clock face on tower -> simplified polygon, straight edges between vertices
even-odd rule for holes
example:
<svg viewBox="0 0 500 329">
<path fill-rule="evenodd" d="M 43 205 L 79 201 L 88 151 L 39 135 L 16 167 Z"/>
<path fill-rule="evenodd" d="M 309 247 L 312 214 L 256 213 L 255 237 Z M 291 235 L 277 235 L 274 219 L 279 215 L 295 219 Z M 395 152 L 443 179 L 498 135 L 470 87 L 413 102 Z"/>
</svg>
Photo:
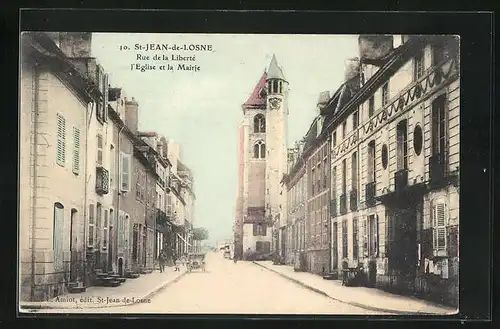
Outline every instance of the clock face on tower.
<svg viewBox="0 0 500 329">
<path fill-rule="evenodd" d="M 273 109 L 278 109 L 280 107 L 282 100 L 280 98 L 274 97 L 269 99 L 270 108 Z"/>
</svg>

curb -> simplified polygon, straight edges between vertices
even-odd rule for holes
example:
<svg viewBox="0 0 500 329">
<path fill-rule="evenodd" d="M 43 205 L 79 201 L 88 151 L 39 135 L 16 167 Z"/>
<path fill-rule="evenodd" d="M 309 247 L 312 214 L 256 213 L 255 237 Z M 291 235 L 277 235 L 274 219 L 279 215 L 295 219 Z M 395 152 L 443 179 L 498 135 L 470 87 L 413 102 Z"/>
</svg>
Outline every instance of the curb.
<svg viewBox="0 0 500 329">
<path fill-rule="evenodd" d="M 140 302 L 130 303 L 125 303 L 121 302 L 109 306 L 97 305 L 89 305 L 78 307 L 65 307 L 49 305 L 37 304 L 39 305 L 19 305 L 19 309 L 27 312 L 39 310 L 44 309 L 56 309 L 61 310 L 82 309 L 105 308 L 110 308 L 130 306 L 135 305 Z M 179 281 L 183 276 L 187 274 L 187 271 L 184 272 L 171 281 L 169 281 L 149 291 L 145 296 L 139 299 L 150 299 L 159 292 L 164 289 L 170 285 Z"/>
<path fill-rule="evenodd" d="M 380 308 L 369 305 L 348 301 L 342 300 L 332 296 L 325 292 L 319 289 L 313 287 L 300 281 L 268 267 L 258 263 L 254 261 L 251 262 L 265 269 L 275 273 L 303 287 L 336 301 L 353 306 L 361 308 L 372 311 L 388 313 L 393 313 L 399 315 L 450 315 L 446 313 L 435 313 L 423 312 L 415 311 L 417 312 L 408 311 L 404 311 L 392 309 L 388 309 Z"/>
</svg>

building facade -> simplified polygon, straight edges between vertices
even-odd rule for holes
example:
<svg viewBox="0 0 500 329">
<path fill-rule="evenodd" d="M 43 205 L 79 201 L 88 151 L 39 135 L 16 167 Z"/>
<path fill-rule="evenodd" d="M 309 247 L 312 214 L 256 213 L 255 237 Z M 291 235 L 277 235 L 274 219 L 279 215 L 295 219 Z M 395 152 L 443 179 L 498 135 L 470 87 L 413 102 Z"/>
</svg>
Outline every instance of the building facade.
<svg viewBox="0 0 500 329">
<path fill-rule="evenodd" d="M 367 284 L 392 290 L 411 292 L 452 304 L 457 303 L 458 289 L 459 123 L 459 88 L 458 41 L 452 37 L 423 37 L 403 36 L 396 39 L 392 36 L 359 36 L 361 85 L 359 93 L 340 111 L 332 123 L 335 134 L 341 132 L 342 138 L 332 145 L 332 174 L 338 177 L 334 189 L 342 191 L 339 200 L 340 212 L 334 219 L 340 229 L 337 233 L 337 256 L 344 267 L 363 266 L 367 274 Z"/>
<path fill-rule="evenodd" d="M 82 284 L 85 279 L 85 212 L 86 206 L 85 193 L 87 136 L 86 123 L 88 111 L 94 99 L 103 95 L 93 81 L 76 69 L 56 42 L 58 35 L 50 35 L 43 33 L 24 33 L 21 39 L 21 65 L 20 150 L 20 194 L 19 217 L 20 282 L 21 288 L 20 295 L 22 300 L 40 301 L 49 299 L 67 291 L 67 284 Z"/>
<path fill-rule="evenodd" d="M 288 83 L 285 78 L 282 70 L 279 66 L 274 55 L 267 71 L 264 72 L 249 98 L 242 106 L 244 118 L 240 128 L 240 158 L 239 179 L 240 185 L 238 190 L 235 235 L 236 254 L 243 255 L 244 251 L 267 253 L 271 252 L 272 233 L 272 226 L 275 220 L 280 217 L 286 198 L 286 193 L 280 193 L 282 176 L 286 173 L 287 157 L 286 139 L 288 108 Z"/>
<path fill-rule="evenodd" d="M 305 248 L 305 238 L 307 189 L 307 179 L 305 162 L 302 156 L 304 141 L 300 141 L 289 153 L 289 171 L 284 180 L 287 196 L 287 231 L 286 256 L 286 263 L 293 266 L 297 270 L 304 270 L 306 265 Z"/>
</svg>

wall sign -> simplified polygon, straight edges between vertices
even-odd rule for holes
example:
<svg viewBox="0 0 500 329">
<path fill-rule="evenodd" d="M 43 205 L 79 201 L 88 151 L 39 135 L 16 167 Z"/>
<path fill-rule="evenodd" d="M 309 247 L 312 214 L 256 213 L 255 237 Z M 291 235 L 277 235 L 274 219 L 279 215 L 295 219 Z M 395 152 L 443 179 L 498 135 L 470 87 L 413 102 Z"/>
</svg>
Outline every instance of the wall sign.
<svg viewBox="0 0 500 329">
<path fill-rule="evenodd" d="M 382 127 L 382 125 L 402 114 L 411 108 L 413 104 L 423 97 L 438 89 L 443 87 L 454 75 L 458 73 L 458 63 L 454 57 L 440 67 L 436 67 L 423 78 L 412 85 L 402 92 L 399 97 L 393 99 L 391 103 L 386 107 L 380 110 L 378 114 L 369 121 L 353 132 L 351 136 L 343 142 L 332 151 L 332 159 L 348 151 L 352 148 L 357 145 L 360 139 L 359 132 L 361 131 L 363 136 L 371 134 Z"/>
</svg>

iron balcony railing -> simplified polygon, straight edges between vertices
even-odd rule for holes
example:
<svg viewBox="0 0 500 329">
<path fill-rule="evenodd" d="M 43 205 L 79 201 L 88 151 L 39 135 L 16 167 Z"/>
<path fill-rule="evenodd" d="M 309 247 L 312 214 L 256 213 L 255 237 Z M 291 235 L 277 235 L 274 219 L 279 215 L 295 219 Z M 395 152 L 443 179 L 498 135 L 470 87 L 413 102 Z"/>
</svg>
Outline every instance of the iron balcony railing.
<svg viewBox="0 0 500 329">
<path fill-rule="evenodd" d="M 398 170 L 395 174 L 395 189 L 397 193 L 398 193 L 404 190 L 408 185 L 408 169 L 400 169 L 402 170 Z"/>
<path fill-rule="evenodd" d="M 346 194 L 342 194 L 340 197 L 340 214 L 342 215 L 347 213 L 347 196 Z"/>
<path fill-rule="evenodd" d="M 109 193 L 109 172 L 104 167 L 100 166 L 96 167 L 96 193 L 101 194 L 99 195 L 104 195 Z"/>
<path fill-rule="evenodd" d="M 370 207 L 371 206 L 375 205 L 375 199 L 376 185 L 375 181 L 371 182 L 370 182 L 365 185 L 365 199 L 366 205 Z"/>
<path fill-rule="evenodd" d="M 446 167 L 445 158 L 442 152 L 429 157 L 429 178 L 431 183 L 436 183 L 444 179 L 446 174 Z"/>
<path fill-rule="evenodd" d="M 355 189 L 354 189 L 350 191 L 350 203 L 349 201 L 350 206 L 350 210 L 352 211 L 356 211 L 358 207 L 358 191 Z"/>
</svg>

